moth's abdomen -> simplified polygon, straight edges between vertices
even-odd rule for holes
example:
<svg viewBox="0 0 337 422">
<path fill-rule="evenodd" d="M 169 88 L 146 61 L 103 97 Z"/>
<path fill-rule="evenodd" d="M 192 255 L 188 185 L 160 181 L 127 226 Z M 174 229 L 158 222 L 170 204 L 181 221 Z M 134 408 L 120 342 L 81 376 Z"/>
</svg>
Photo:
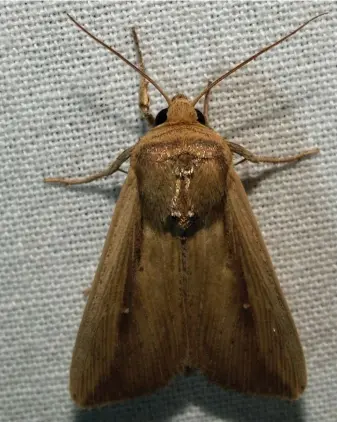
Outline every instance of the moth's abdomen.
<svg viewBox="0 0 337 422">
<path fill-rule="evenodd" d="M 160 230 L 170 231 L 174 236 L 185 237 L 192 235 L 201 227 L 205 225 L 210 214 L 221 207 L 225 195 L 228 166 L 228 159 L 222 146 L 219 146 L 218 142 L 204 141 L 196 141 L 188 144 L 181 142 L 172 142 L 165 144 L 149 144 L 142 147 L 136 161 L 136 172 L 139 188 L 143 217 L 147 219 Z"/>
</svg>

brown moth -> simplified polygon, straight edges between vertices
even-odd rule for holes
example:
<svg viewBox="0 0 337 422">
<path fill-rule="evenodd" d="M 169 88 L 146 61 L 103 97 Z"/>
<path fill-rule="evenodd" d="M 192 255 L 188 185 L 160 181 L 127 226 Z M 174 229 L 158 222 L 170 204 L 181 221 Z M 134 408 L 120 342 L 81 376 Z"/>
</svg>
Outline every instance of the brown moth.
<svg viewBox="0 0 337 422">
<path fill-rule="evenodd" d="M 193 101 L 180 94 L 171 98 L 146 74 L 136 32 L 133 31 L 139 59 L 139 67 L 132 64 L 119 53 L 98 39 L 70 17 L 78 27 L 141 74 L 140 107 L 146 120 L 153 128 L 132 147 L 122 152 L 108 168 L 92 176 L 73 179 L 49 178 L 45 181 L 69 185 L 89 182 L 112 174 L 117 171 L 123 162 L 130 158 L 130 168 L 118 200 L 95 277 L 90 291 L 74 349 L 70 373 L 70 391 L 73 399 L 79 406 L 92 407 L 149 393 L 167 384 L 176 374 L 183 373 L 186 368 L 196 368 L 220 386 L 241 392 L 297 399 L 306 387 L 305 361 L 297 330 L 282 292 L 265 245 L 242 184 L 234 168 L 233 152 L 252 162 L 287 163 L 318 153 L 316 148 L 291 157 L 278 158 L 255 155 L 241 146 L 226 140 L 208 126 L 208 102 L 210 89 L 232 73 L 291 36 L 317 17 L 316 16 L 286 36 L 260 51 L 211 83 Z M 167 107 L 154 118 L 149 109 L 148 83 L 154 85 L 167 101 Z M 205 99 L 203 114 L 194 107 L 204 95 Z"/>
</svg>

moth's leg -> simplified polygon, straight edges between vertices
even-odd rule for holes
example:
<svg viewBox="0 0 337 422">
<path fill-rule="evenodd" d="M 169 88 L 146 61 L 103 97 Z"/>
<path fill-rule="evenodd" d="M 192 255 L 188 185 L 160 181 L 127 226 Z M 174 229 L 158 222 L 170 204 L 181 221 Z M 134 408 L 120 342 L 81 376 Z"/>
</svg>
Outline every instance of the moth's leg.
<svg viewBox="0 0 337 422">
<path fill-rule="evenodd" d="M 78 178 L 65 178 L 57 177 L 45 178 L 44 181 L 50 183 L 59 183 L 67 185 L 81 184 L 88 183 L 95 180 L 111 175 L 117 171 L 121 171 L 124 172 L 124 170 L 121 170 L 120 167 L 130 156 L 133 149 L 133 147 L 130 147 L 122 152 L 107 168 L 99 172 L 89 176 Z"/>
<path fill-rule="evenodd" d="M 206 125 L 208 125 L 209 121 L 209 107 L 210 95 L 210 91 L 207 91 L 206 95 L 205 96 L 204 101 L 203 114 L 205 118 Z M 208 87 L 212 82 L 213 81 L 208 81 Z"/>
<path fill-rule="evenodd" d="M 243 157 L 243 159 L 236 163 L 236 165 L 246 160 L 256 163 L 262 162 L 267 163 L 288 163 L 297 161 L 309 156 L 317 154 L 320 150 L 318 148 L 314 148 L 300 153 L 292 156 L 284 157 L 276 157 L 264 156 L 256 155 L 251 152 L 240 145 L 227 141 L 231 151 Z"/>
<path fill-rule="evenodd" d="M 139 98 L 139 104 L 142 115 L 144 119 L 146 119 L 149 125 L 152 126 L 154 125 L 155 119 L 150 110 L 150 100 L 148 92 L 148 88 L 149 82 L 145 78 L 141 77 L 140 81 Z M 140 69 L 145 73 L 145 68 L 143 58 L 139 43 L 139 39 L 135 28 L 133 28 L 132 31 L 133 36 L 136 48 L 138 59 Z"/>
<path fill-rule="evenodd" d="M 243 158 L 238 161 L 239 162 L 234 163 L 234 166 L 236 166 L 248 160 L 245 158 Z"/>
</svg>

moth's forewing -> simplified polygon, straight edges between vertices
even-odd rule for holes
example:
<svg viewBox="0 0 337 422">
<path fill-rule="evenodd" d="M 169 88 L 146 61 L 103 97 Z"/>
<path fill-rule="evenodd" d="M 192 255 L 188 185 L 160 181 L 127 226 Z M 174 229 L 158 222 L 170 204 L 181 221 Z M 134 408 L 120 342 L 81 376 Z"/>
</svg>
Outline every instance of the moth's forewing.
<svg viewBox="0 0 337 422">
<path fill-rule="evenodd" d="M 187 339 L 185 334 L 183 302 L 180 289 L 181 259 L 180 249 L 177 245 L 178 240 L 166 233 L 156 232 L 146 219 L 142 221 L 142 234 L 141 253 L 139 257 L 139 264 L 134 274 L 129 296 L 129 313 L 121 315 L 115 355 L 110 362 L 110 370 L 106 371 L 103 392 L 110 401 L 122 400 L 150 393 L 157 389 L 166 385 L 173 376 L 184 370 L 184 361 Z"/>
<path fill-rule="evenodd" d="M 154 231 L 148 219 L 141 215 L 141 207 L 137 182 L 134 172 L 130 169 L 129 174 L 119 197 L 99 265 L 85 310 L 74 350 L 70 376 L 70 391 L 75 402 L 84 407 L 92 407 L 133 397 L 151 392 L 164 385 L 176 374 L 184 369 L 184 358 L 186 350 L 186 336 L 184 332 L 182 301 L 180 293 L 181 254 L 177 244 L 178 240 L 166 233 Z"/>
<path fill-rule="evenodd" d="M 121 192 L 112 219 L 100 260 L 85 309 L 75 344 L 70 372 L 70 389 L 71 395 L 75 402 L 83 406 L 93 405 L 102 401 L 106 401 L 107 397 L 97 397 L 97 388 L 99 384 L 109 373 L 111 363 L 115 357 L 118 334 L 118 327 L 121 314 L 123 310 L 123 298 L 125 289 L 128 282 L 130 257 L 134 242 L 133 235 L 134 228 L 139 225 L 140 213 L 137 187 L 135 175 L 130 171 Z"/>
<path fill-rule="evenodd" d="M 195 365 L 201 369 L 209 378 L 225 387 L 248 393 L 276 396 L 295 399 L 303 392 L 306 384 L 306 373 L 304 356 L 296 329 L 291 315 L 282 293 L 269 256 L 240 179 L 231 166 L 228 173 L 222 216 L 214 215 L 211 226 L 203 228 L 187 242 L 188 258 L 188 267 L 190 271 L 190 289 L 198 285 L 201 311 L 197 321 L 199 329 L 194 344 L 198 345 L 194 359 Z"/>
</svg>

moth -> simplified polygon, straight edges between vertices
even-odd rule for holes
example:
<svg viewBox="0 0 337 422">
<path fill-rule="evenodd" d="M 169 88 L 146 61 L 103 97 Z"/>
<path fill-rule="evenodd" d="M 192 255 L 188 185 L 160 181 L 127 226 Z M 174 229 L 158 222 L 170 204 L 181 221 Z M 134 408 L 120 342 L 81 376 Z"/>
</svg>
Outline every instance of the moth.
<svg viewBox="0 0 337 422">
<path fill-rule="evenodd" d="M 104 171 L 82 178 L 46 178 L 47 182 L 70 185 L 90 182 L 110 175 L 119 170 L 122 163 L 130 158 L 130 166 L 115 209 L 94 280 L 90 291 L 74 349 L 70 372 L 70 390 L 73 400 L 81 407 L 93 407 L 148 394 L 165 385 L 177 374 L 183 373 L 188 368 L 198 369 L 212 381 L 223 387 L 246 393 L 297 399 L 306 387 L 305 359 L 296 328 L 259 229 L 233 161 L 234 154 L 254 163 L 289 163 L 317 153 L 317 148 L 284 158 L 257 156 L 243 147 L 225 139 L 208 125 L 208 106 L 210 90 L 221 81 L 262 54 L 289 38 L 319 16 L 311 19 L 286 36 L 266 47 L 207 85 L 203 91 L 192 100 L 181 94 L 169 97 L 146 72 L 136 31 L 133 32 L 139 62 L 137 67 L 70 17 L 76 25 L 97 42 L 116 55 L 141 75 L 139 103 L 143 116 L 152 127 L 135 145 L 125 150 Z M 168 105 L 154 118 L 150 111 L 148 89 L 149 82 L 161 93 Z M 205 96 L 203 113 L 194 107 Z"/>
</svg>

